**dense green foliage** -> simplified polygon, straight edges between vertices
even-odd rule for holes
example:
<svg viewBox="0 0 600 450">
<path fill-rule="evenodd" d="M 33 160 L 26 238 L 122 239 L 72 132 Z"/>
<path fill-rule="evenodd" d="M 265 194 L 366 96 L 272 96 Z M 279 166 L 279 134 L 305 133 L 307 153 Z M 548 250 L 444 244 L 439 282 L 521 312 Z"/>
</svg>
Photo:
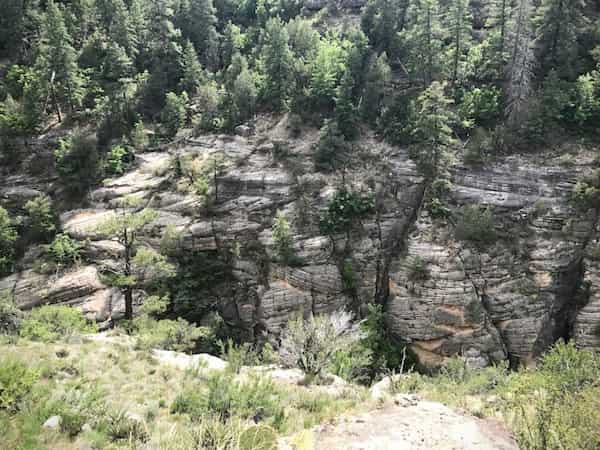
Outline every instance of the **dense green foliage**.
<svg viewBox="0 0 600 450">
<path fill-rule="evenodd" d="M 15 246 L 18 236 L 13 223 L 7 211 L 0 206 L 0 274 L 8 272 L 12 269 L 14 263 L 15 253 Z"/>
<path fill-rule="evenodd" d="M 20 336 L 26 338 L 48 342 L 67 337 L 79 333 L 89 333 L 94 332 L 96 328 L 94 324 L 90 324 L 79 310 L 66 306 L 61 306 L 47 305 L 35 309 L 25 317 L 20 326 Z"/>
<path fill-rule="evenodd" d="M 0 291 L 0 335 L 15 335 L 18 331 L 20 325 L 22 314 L 15 304 L 12 294 L 8 291 Z"/>
<path fill-rule="evenodd" d="M 32 387 L 37 380 L 39 375 L 36 371 L 30 369 L 22 363 L 16 361 L 4 360 L 0 362 L 0 410 L 6 410 L 9 412 L 17 412 L 20 400 L 31 391 Z"/>
<path fill-rule="evenodd" d="M 374 211 L 374 200 L 371 196 L 351 191 L 341 190 L 335 193 L 328 206 L 327 212 L 323 217 L 320 224 L 321 229 L 324 234 L 329 235 L 340 233 L 350 233 L 354 227 L 358 225 Z"/>
</svg>

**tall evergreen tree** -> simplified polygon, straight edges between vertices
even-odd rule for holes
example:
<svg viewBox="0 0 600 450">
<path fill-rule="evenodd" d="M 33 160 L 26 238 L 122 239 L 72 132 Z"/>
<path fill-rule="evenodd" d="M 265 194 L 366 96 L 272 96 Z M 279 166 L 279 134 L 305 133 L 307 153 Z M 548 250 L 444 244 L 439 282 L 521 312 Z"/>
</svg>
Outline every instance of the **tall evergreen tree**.
<svg viewBox="0 0 600 450">
<path fill-rule="evenodd" d="M 244 67 L 234 81 L 232 92 L 237 113 L 236 122 L 241 123 L 249 119 L 254 115 L 255 111 L 257 95 L 257 88 L 254 75 L 252 73 L 247 67 Z"/>
<path fill-rule="evenodd" d="M 132 16 L 123 0 L 113 0 L 113 11 L 112 20 L 109 29 L 109 34 L 110 38 L 125 50 L 130 58 L 135 58 L 138 53 L 138 37 L 136 34 L 136 29 L 131 19 Z"/>
<path fill-rule="evenodd" d="M 368 70 L 366 77 L 361 107 L 362 111 L 362 115 L 366 121 L 372 125 L 375 125 L 382 109 L 382 104 L 385 92 L 385 88 L 391 77 L 391 71 L 387 61 L 387 57 L 385 53 L 381 55 L 372 55 L 369 61 Z"/>
<path fill-rule="evenodd" d="M 218 35 L 216 28 L 217 21 L 216 12 L 212 0 L 183 0 L 177 15 L 176 23 L 181 29 L 184 37 L 190 40 L 199 54 L 201 62 L 206 66 L 216 69 L 218 64 L 218 46 L 219 48 Z"/>
<path fill-rule="evenodd" d="M 337 89 L 335 102 L 336 100 L 335 116 L 338 128 L 345 138 L 349 140 L 355 139 L 359 133 L 359 115 L 357 106 L 355 104 L 354 95 L 355 83 L 350 70 L 346 70 Z"/>
<path fill-rule="evenodd" d="M 440 9 L 438 0 L 422 0 L 411 3 L 408 12 L 409 25 L 406 30 L 401 33 L 401 37 L 407 56 L 407 65 L 411 78 L 419 80 L 428 85 L 440 75 L 442 67 L 442 54 L 443 34 L 440 22 Z"/>
<path fill-rule="evenodd" d="M 203 67 L 199 61 L 195 48 L 191 41 L 187 41 L 184 47 L 182 57 L 182 77 L 180 83 L 180 89 L 189 93 L 187 94 L 193 95 L 197 92 L 199 87 L 205 80 Z"/>
<path fill-rule="evenodd" d="M 60 107 L 65 105 L 73 112 L 83 97 L 83 81 L 77 63 L 77 55 L 72 43 L 72 39 L 67 30 L 61 8 L 53 1 L 49 1 L 42 25 L 42 32 L 36 64 L 42 75 L 43 80 L 47 87 L 47 91 L 51 97 L 59 122 L 62 118 Z"/>
<path fill-rule="evenodd" d="M 579 55 L 577 39 L 583 29 L 584 21 L 583 13 L 585 6 L 585 0 L 542 0 L 541 4 L 536 13 L 534 20 L 536 28 L 536 41 L 539 53 L 539 60 L 543 74 L 547 74 L 550 69 L 555 69 L 561 77 L 574 78 L 577 73 L 577 64 Z"/>
<path fill-rule="evenodd" d="M 363 31 L 369 38 L 373 47 L 378 53 L 385 52 L 391 56 L 396 56 L 397 47 L 397 36 L 405 27 L 407 11 L 410 0 L 369 0 L 363 12 L 361 19 L 361 26 Z"/>
<path fill-rule="evenodd" d="M 262 96 L 269 105 L 277 110 L 283 109 L 293 89 L 294 62 L 292 53 L 289 46 L 289 37 L 286 29 L 280 18 L 272 18 L 267 21 L 265 29 L 262 36 L 262 46 L 260 54 L 260 64 L 264 79 L 264 83 Z"/>
<path fill-rule="evenodd" d="M 447 18 L 451 38 L 450 51 L 452 60 L 451 79 L 452 84 L 455 84 L 460 78 L 459 70 L 462 62 L 471 46 L 472 16 L 469 7 L 469 0 L 452 0 L 450 6 Z"/>
<path fill-rule="evenodd" d="M 511 124 L 516 125 L 522 120 L 527 108 L 527 104 L 532 90 L 532 81 L 535 62 L 532 33 L 531 10 L 531 0 L 517 0 L 512 19 L 510 42 L 510 56 L 507 77 L 508 81 L 506 90 L 507 104 L 506 115 Z"/>
<path fill-rule="evenodd" d="M 345 63 L 347 56 L 346 52 L 341 42 L 335 39 L 322 39 L 319 44 L 318 50 L 316 56 L 309 66 L 309 70 L 310 74 L 309 78 L 308 93 L 310 97 L 310 102 L 314 110 L 320 113 L 326 113 L 333 109 L 335 102 L 336 89 L 345 68 Z"/>
<path fill-rule="evenodd" d="M 15 49 L 20 46 L 20 42 L 23 22 L 25 14 L 25 2 L 22 0 L 0 0 L 0 10 L 3 12 L 0 15 L 0 56 L 7 56 L 14 53 Z"/>
<path fill-rule="evenodd" d="M 234 54 L 241 51 L 245 45 L 246 37 L 241 31 L 239 27 L 231 22 L 228 22 L 224 30 L 221 46 L 221 63 L 223 67 L 228 67 L 231 63 L 232 58 Z"/>
<path fill-rule="evenodd" d="M 174 13 L 170 0 L 155 0 L 152 4 L 148 16 L 155 18 L 150 22 L 148 52 L 149 52 L 148 63 L 151 75 L 148 84 L 145 99 L 146 106 L 150 108 L 163 108 L 166 91 L 175 91 L 178 85 L 182 74 L 181 59 L 182 50 L 179 42 L 182 32 L 173 25 Z"/>
<path fill-rule="evenodd" d="M 490 30 L 491 37 L 490 40 L 492 47 L 492 64 L 500 77 L 503 73 L 507 59 L 507 45 L 509 34 L 509 29 L 512 7 L 512 0 L 494 0 L 491 4 L 489 16 L 487 22 L 487 26 Z"/>
<path fill-rule="evenodd" d="M 451 109 L 453 101 L 445 95 L 445 83 L 434 82 L 418 97 L 416 109 L 416 120 L 413 133 L 417 144 L 412 151 L 412 156 L 415 161 L 420 172 L 431 182 L 443 176 L 450 163 L 452 146 L 456 144 L 451 126 L 455 119 Z"/>
</svg>

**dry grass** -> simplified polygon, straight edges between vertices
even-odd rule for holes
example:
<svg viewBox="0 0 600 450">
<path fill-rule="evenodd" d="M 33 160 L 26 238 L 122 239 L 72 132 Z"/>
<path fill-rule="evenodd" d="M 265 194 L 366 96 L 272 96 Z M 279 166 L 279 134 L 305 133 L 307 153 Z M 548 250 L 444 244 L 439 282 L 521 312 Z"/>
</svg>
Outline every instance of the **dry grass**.
<svg viewBox="0 0 600 450">
<path fill-rule="evenodd" d="M 39 401 L 34 400 L 18 414 L 9 420 L 0 411 L 0 427 L 9 425 L 10 431 L 0 433 L 8 436 L 0 446 L 0 450 L 19 449 L 27 450 L 48 449 L 74 450 L 82 448 L 105 449 L 125 449 L 136 448 L 170 450 L 197 448 L 199 436 L 203 428 L 216 426 L 209 417 L 210 413 L 193 422 L 187 414 L 171 414 L 170 407 L 177 395 L 193 386 L 201 391 L 206 381 L 206 371 L 181 370 L 158 362 L 146 351 L 135 350 L 133 342 L 123 339 L 124 344 L 115 343 L 119 338 L 106 342 L 74 337 L 69 342 L 39 343 L 21 339 L 14 343 L 0 343 L 0 364 L 4 358 L 16 359 L 40 370 L 42 375 L 33 397 L 39 396 Z M 95 430 L 81 433 L 70 439 L 67 433 L 44 430 L 40 427 L 49 413 L 43 405 L 49 398 L 73 385 L 83 385 L 85 389 L 97 389 L 107 409 L 112 412 L 126 412 L 139 416 L 149 437 L 145 443 L 121 441 L 111 442 L 103 431 Z M 278 383 L 273 393 L 284 412 L 284 418 L 278 427 L 280 435 L 293 433 L 329 421 L 345 413 L 362 410 L 370 406 L 366 400 L 366 389 L 355 386 L 338 395 L 331 395 L 314 388 Z M 251 418 L 233 417 L 220 428 L 221 433 L 235 435 L 253 423 Z M 237 377 L 242 382 L 247 382 L 248 375 Z M 228 443 L 223 449 L 235 450 Z"/>
</svg>

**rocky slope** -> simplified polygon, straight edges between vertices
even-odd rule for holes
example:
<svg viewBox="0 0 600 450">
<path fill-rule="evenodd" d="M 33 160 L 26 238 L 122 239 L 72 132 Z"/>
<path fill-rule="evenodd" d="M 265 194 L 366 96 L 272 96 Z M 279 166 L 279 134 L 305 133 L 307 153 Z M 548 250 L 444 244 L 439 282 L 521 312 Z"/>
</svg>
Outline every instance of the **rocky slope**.
<svg viewBox="0 0 600 450">
<path fill-rule="evenodd" d="M 121 246 L 96 231 L 99 224 L 112 214 L 119 198 L 135 195 L 160 213 L 156 221 L 145 230 L 144 241 L 158 248 L 165 235 L 173 236 L 178 253 L 203 257 L 204 265 L 187 266 L 188 278 L 197 280 L 190 303 L 196 320 L 212 308 L 217 308 L 225 319 L 249 340 L 274 336 L 295 313 L 325 313 L 347 307 L 363 314 L 369 301 L 383 304 L 391 331 L 409 342 L 424 365 L 437 365 L 447 357 L 458 353 L 466 355 L 474 366 L 510 358 L 512 362 L 531 361 L 559 337 L 574 338 L 583 348 L 600 348 L 600 295 L 596 282 L 599 275 L 597 225 L 593 217 L 583 217 L 571 207 L 568 198 L 577 178 L 591 169 L 592 156 L 579 154 L 576 165 L 562 167 L 551 153 L 509 157 L 478 168 L 455 166 L 452 176 L 451 209 L 474 203 L 493 207 L 498 242 L 482 252 L 455 239 L 452 225 L 432 220 L 422 207 L 424 184 L 406 150 L 390 146 L 369 135 L 360 140 L 344 174 L 315 172 L 313 156 L 318 131 L 306 129 L 295 138 L 284 118 L 260 120 L 253 132 L 243 128 L 236 136 L 209 135 L 181 140 L 167 149 L 138 155 L 133 169 L 121 177 L 110 179 L 87 196 L 85 207 L 65 211 L 61 216 L 63 231 L 86 242 L 85 263 L 66 272 L 39 274 L 33 269 L 40 252 L 32 248 L 21 262 L 21 271 L 0 281 L 0 289 L 12 290 L 19 305 L 25 309 L 50 302 L 77 305 L 99 322 L 122 315 L 123 301 L 120 291 L 104 284 L 99 272 L 117 261 Z M 319 232 L 319 219 L 336 190 L 344 185 L 376 196 L 377 210 L 346 243 L 345 236 L 326 237 Z M 0 203 L 14 211 L 41 191 L 60 197 L 57 180 L 16 174 L 5 179 L 0 186 Z M 204 164 L 219 160 L 221 167 L 207 196 L 198 196 L 177 178 L 176 159 Z M 294 229 L 295 264 L 291 267 L 279 263 L 274 253 L 271 229 L 277 209 L 284 211 Z M 417 257 L 426 262 L 428 277 L 425 281 L 409 282 L 410 263 Z M 203 284 L 199 281 L 217 260 L 225 273 Z M 352 273 L 352 287 L 347 284 L 348 266 Z"/>
</svg>

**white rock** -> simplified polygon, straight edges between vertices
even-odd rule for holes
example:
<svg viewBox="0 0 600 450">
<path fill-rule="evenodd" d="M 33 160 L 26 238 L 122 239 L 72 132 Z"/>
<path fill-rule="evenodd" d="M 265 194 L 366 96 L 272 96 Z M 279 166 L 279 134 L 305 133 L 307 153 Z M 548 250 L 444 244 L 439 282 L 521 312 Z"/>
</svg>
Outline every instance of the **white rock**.
<svg viewBox="0 0 600 450">
<path fill-rule="evenodd" d="M 220 358 L 207 354 L 188 355 L 184 353 L 156 349 L 152 351 L 153 357 L 162 363 L 164 363 L 183 370 L 194 367 L 204 369 L 222 371 L 227 367 L 228 363 Z"/>
<path fill-rule="evenodd" d="M 45 421 L 43 425 L 43 428 L 48 429 L 58 429 L 60 426 L 62 422 L 62 417 L 57 415 L 53 416 L 52 416 Z"/>
</svg>

